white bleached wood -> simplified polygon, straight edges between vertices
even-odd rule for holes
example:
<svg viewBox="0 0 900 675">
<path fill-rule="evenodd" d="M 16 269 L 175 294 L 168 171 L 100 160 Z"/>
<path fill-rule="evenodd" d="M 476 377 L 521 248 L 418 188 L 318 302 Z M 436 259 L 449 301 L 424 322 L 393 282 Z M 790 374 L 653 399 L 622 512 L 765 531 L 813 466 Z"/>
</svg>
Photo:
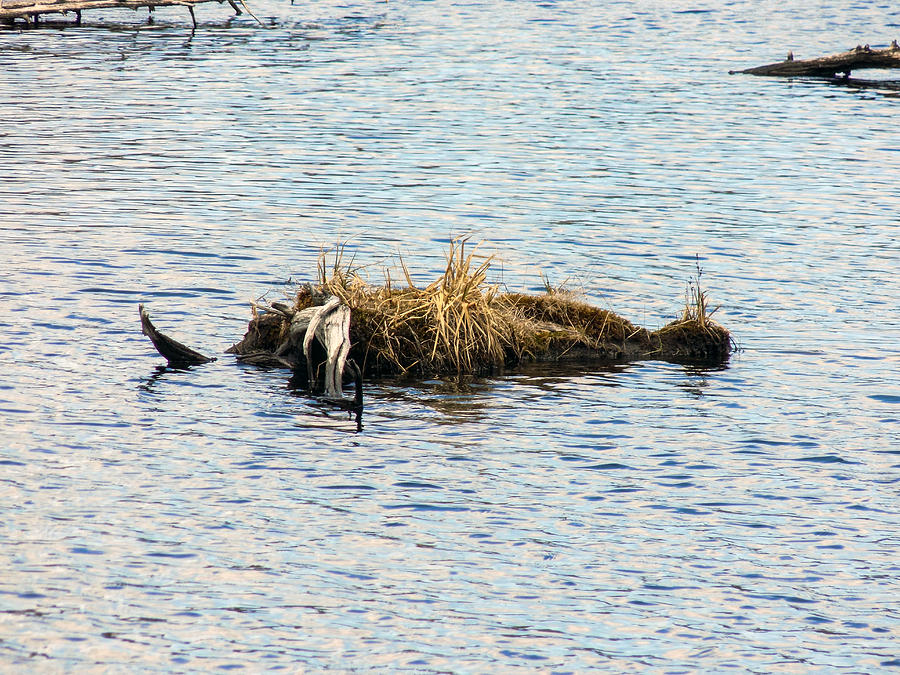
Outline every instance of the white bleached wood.
<svg viewBox="0 0 900 675">
<path fill-rule="evenodd" d="M 346 327 L 342 320 L 328 322 L 323 325 L 324 335 L 324 341 L 320 340 L 323 344 L 328 355 L 325 380 L 326 396 L 331 397 L 341 397 L 340 379 L 343 372 L 343 363 L 340 364 L 341 368 L 337 377 L 339 383 L 336 390 L 334 384 L 334 369 L 337 365 L 335 361 L 339 356 L 342 350 L 342 344 L 345 339 L 349 348 L 349 308 L 345 307 L 347 316 Z M 320 325 L 334 312 L 342 305 L 338 297 L 332 297 L 312 315 L 304 337 L 303 346 L 303 352 L 307 363 L 309 386 L 312 390 L 315 380 L 311 356 L 311 349 L 312 341 L 316 335 Z M 335 333 L 335 328 L 345 331 Z"/>
</svg>

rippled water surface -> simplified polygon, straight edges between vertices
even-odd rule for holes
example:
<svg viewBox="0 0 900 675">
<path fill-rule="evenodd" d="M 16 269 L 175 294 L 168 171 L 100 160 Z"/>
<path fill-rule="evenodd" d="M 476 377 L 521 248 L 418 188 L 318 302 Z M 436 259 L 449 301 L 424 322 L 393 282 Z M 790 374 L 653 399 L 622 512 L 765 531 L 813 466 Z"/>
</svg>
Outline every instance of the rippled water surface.
<svg viewBox="0 0 900 675">
<path fill-rule="evenodd" d="M 217 4 L 200 6 L 196 33 L 184 8 L 159 8 L 150 27 L 143 10 L 95 10 L 82 26 L 0 31 L 0 369 L 0 670 L 11 672 L 267 670 L 448 672 L 890 671 L 900 669 L 900 516 L 900 288 L 898 100 L 887 92 L 726 74 L 728 70 L 779 60 L 791 48 L 800 59 L 900 37 L 900 11 L 889 3 L 653 2 L 282 2 L 250 0 L 264 27 Z M 401 252 L 417 281 L 434 277 L 450 237 L 467 234 L 497 256 L 493 279 L 514 290 L 537 290 L 541 273 L 651 329 L 675 317 L 698 255 L 706 289 L 742 349 L 723 369 L 702 369 L 651 361 L 602 369 L 535 367 L 482 381 L 369 382 L 364 429 L 288 388 L 286 373 L 237 365 L 230 356 L 188 371 L 167 371 L 138 327 L 137 303 L 145 302 L 161 329 L 206 352 L 220 353 L 244 333 L 251 300 L 313 277 L 319 249 L 341 240 L 374 277 Z"/>
</svg>

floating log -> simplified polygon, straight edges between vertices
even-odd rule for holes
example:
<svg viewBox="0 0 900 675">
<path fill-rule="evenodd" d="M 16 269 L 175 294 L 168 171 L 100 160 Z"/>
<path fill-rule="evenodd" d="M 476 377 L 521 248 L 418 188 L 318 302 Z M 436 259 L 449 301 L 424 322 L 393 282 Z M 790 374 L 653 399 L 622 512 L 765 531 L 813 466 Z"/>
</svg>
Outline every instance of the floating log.
<svg viewBox="0 0 900 675">
<path fill-rule="evenodd" d="M 217 2 L 221 4 L 226 0 L 0 0 L 0 22 L 10 25 L 18 18 L 23 18 L 37 25 L 39 15 L 58 13 L 63 14 L 71 12 L 75 13 L 76 25 L 81 25 L 82 11 L 103 8 L 128 8 L 132 9 L 145 8 L 152 12 L 155 7 L 170 6 L 183 6 L 188 8 L 194 29 L 197 25 L 193 6 L 207 2 Z M 233 0 L 227 0 L 237 14 L 241 13 Z M 238 0 L 247 12 L 256 18 L 249 10 L 243 0 Z"/>
<path fill-rule="evenodd" d="M 858 45 L 854 48 L 842 53 L 812 59 L 802 60 L 794 59 L 793 53 L 789 52 L 785 60 L 780 62 L 737 71 L 728 71 L 732 74 L 748 74 L 760 76 L 774 76 L 789 77 L 804 76 L 833 78 L 838 72 L 848 79 L 853 70 L 877 68 L 878 69 L 889 69 L 900 68 L 900 46 L 895 39 L 889 47 L 882 49 L 872 49 L 868 45 Z"/>
</svg>

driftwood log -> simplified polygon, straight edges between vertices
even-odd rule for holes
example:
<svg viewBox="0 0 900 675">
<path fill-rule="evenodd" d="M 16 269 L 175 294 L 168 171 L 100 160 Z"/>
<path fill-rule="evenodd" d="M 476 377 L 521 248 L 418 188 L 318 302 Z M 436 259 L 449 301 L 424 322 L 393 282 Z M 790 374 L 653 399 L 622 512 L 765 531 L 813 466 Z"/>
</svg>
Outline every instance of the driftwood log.
<svg viewBox="0 0 900 675">
<path fill-rule="evenodd" d="M 895 39 L 889 47 L 882 49 L 873 49 L 868 45 L 859 45 L 845 52 L 813 59 L 797 60 L 790 51 L 784 61 L 737 71 L 728 71 L 732 74 L 746 74 L 762 76 L 835 78 L 839 72 L 845 79 L 849 78 L 852 71 L 863 69 L 891 69 L 900 68 L 900 45 Z"/>
<path fill-rule="evenodd" d="M 132 9 L 147 8 L 151 14 L 150 22 L 152 23 L 152 12 L 155 7 L 169 6 L 184 6 L 188 8 L 194 30 L 198 26 L 193 6 L 207 2 L 222 3 L 226 0 L 0 0 L 0 24 L 13 25 L 16 19 L 23 19 L 32 25 L 37 26 L 40 15 L 75 13 L 75 25 L 81 25 L 82 11 L 104 8 L 128 8 Z M 243 0 L 227 0 L 237 16 L 242 14 L 240 6 L 263 26 L 261 21 L 252 13 Z"/>
</svg>

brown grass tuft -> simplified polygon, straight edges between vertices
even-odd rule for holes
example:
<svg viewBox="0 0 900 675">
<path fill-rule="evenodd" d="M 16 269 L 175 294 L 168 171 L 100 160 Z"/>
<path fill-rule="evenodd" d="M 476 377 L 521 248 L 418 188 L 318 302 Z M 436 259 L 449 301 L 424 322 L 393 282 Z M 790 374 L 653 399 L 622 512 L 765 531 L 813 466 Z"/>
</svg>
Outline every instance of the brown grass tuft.
<svg viewBox="0 0 900 675">
<path fill-rule="evenodd" d="M 733 340 L 728 330 L 711 319 L 719 307 L 709 310 L 708 297 L 701 285 L 702 271 L 697 256 L 696 265 L 696 277 L 689 280 L 685 293 L 685 303 L 681 318 L 670 323 L 651 335 L 660 342 L 661 349 L 673 359 L 702 360 L 716 361 L 727 358 L 733 347 Z"/>
<path fill-rule="evenodd" d="M 545 278 L 545 294 L 503 293 L 486 279 L 494 256 L 477 256 L 477 246 L 469 248 L 466 239 L 454 239 L 450 244 L 443 273 L 423 289 L 416 285 L 401 258 L 399 275 L 406 284 L 398 287 L 386 269 L 382 286 L 372 286 L 362 277 L 352 258 L 347 262 L 345 245 L 338 246 L 330 263 L 322 252 L 318 265 L 319 283 L 300 286 L 293 301 L 295 310 L 323 304 L 330 294 L 339 297 L 351 310 L 352 354 L 368 375 L 470 375 L 487 374 L 527 360 L 571 359 L 612 361 L 642 358 L 722 358 L 728 355 L 731 345 L 729 332 L 710 319 L 706 293 L 701 288 L 699 263 L 696 280 L 690 280 L 682 318 L 652 333 L 609 311 L 588 305 L 560 287 L 554 289 Z M 264 315 L 253 321 L 244 342 L 234 347 L 238 354 L 251 347 L 276 349 L 288 322 L 275 315 Z"/>
<path fill-rule="evenodd" d="M 495 301 L 498 294 L 497 286 L 486 283 L 487 271 L 494 256 L 485 257 L 480 263 L 476 259 L 477 246 L 467 252 L 465 238 L 451 241 L 444 273 L 425 288 L 416 287 L 405 264 L 400 262 L 407 287 L 395 288 L 387 271 L 383 287 L 372 287 L 356 272 L 337 268 L 323 283 L 324 290 L 337 296 L 350 307 L 352 312 L 351 339 L 356 345 L 365 345 L 364 360 L 376 370 L 404 374 L 410 372 L 467 374 L 488 372 L 503 367 L 510 353 L 515 351 L 515 336 L 509 333 L 510 318 Z"/>
</svg>

